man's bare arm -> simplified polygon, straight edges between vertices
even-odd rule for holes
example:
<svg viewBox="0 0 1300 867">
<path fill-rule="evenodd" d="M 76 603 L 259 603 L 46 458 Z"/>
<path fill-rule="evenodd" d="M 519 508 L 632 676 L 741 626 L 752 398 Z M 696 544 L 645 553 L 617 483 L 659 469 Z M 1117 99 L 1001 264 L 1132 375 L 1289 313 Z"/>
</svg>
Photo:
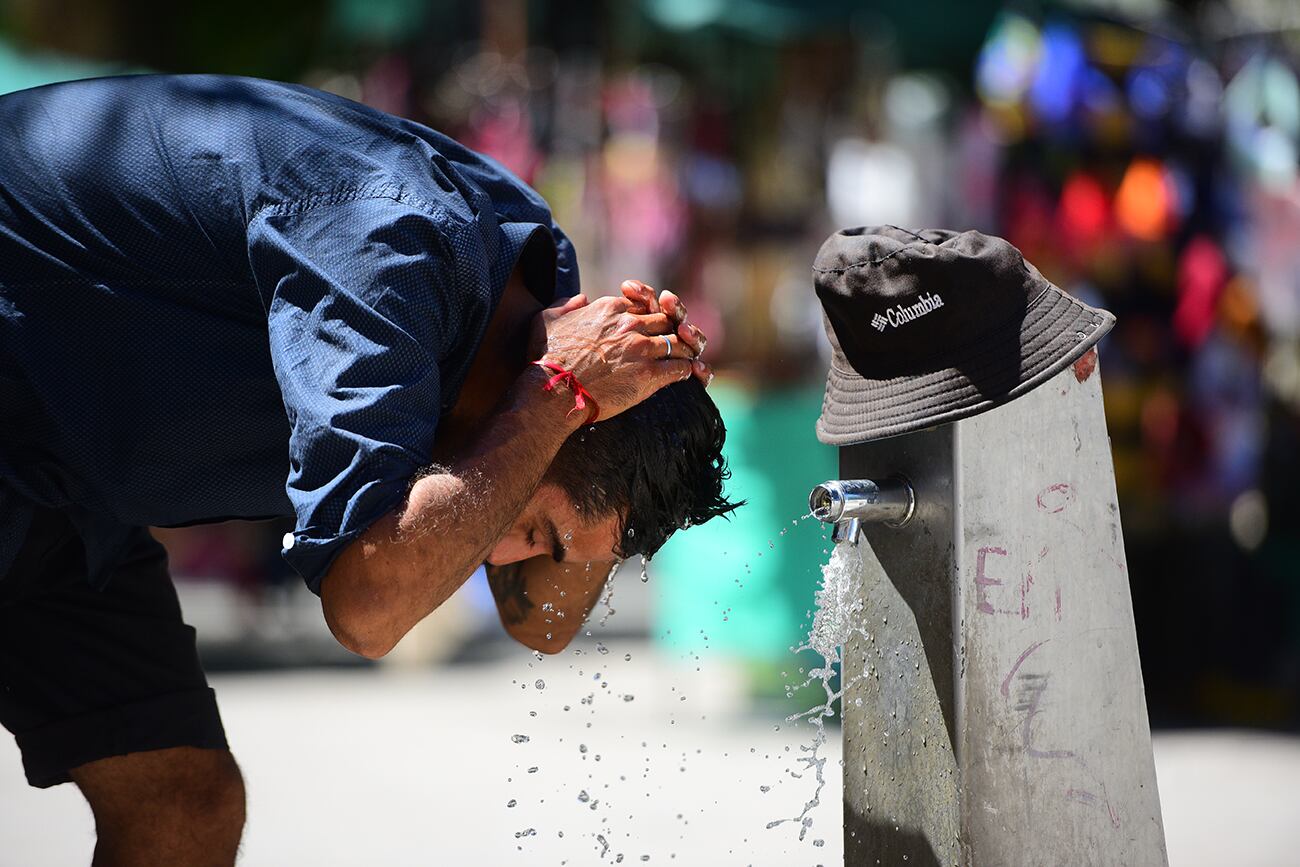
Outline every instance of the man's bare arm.
<svg viewBox="0 0 1300 867">
<path fill-rule="evenodd" d="M 570 413 L 573 399 L 565 392 L 544 392 L 545 373 L 531 366 L 468 453 L 445 471 L 428 475 L 415 482 L 404 507 L 383 517 L 346 548 L 328 571 L 321 585 L 322 607 L 331 630 L 342 645 L 361 655 L 375 658 L 386 654 L 411 627 L 449 597 L 469 577 L 523 509 L 564 440 L 584 419 Z"/>
<path fill-rule="evenodd" d="M 406 632 L 459 588 L 521 513 L 563 442 L 585 419 L 573 410 L 573 395 L 564 389 L 544 391 L 547 374 L 530 364 L 476 439 L 448 471 L 432 473 L 416 481 L 404 506 L 383 517 L 345 548 L 322 580 L 321 595 L 325 618 L 336 638 L 352 651 L 373 658 L 385 655 Z M 645 314 L 628 298 L 608 297 L 567 310 L 544 311 L 545 345 L 544 359 L 571 370 L 598 402 L 604 417 L 614 416 L 668 384 L 708 369 L 693 357 L 694 347 L 677 336 L 650 336 L 673 330 L 674 322 L 664 313 Z"/>
<path fill-rule="evenodd" d="M 504 628 L 511 637 L 530 648 L 545 653 L 556 653 L 564 649 L 578 632 L 595 606 L 614 566 L 615 561 L 594 561 L 587 563 L 558 563 L 548 557 L 538 557 L 504 566 L 486 566 L 487 577 Z"/>
</svg>

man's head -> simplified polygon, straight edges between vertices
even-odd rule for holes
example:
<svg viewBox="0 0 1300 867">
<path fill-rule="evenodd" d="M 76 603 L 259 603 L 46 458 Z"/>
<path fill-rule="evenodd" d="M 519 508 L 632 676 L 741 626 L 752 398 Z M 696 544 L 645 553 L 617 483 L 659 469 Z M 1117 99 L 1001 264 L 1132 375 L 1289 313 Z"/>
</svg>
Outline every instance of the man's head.
<svg viewBox="0 0 1300 867">
<path fill-rule="evenodd" d="M 675 531 L 728 513 L 744 503 L 730 503 L 723 494 L 723 483 L 730 475 L 721 453 L 726 433 L 722 419 L 703 386 L 694 378 L 663 388 L 643 402 L 609 420 L 581 428 L 560 449 L 537 492 L 514 525 L 489 556 L 489 562 L 500 564 L 545 554 L 576 561 L 653 555 Z"/>
</svg>

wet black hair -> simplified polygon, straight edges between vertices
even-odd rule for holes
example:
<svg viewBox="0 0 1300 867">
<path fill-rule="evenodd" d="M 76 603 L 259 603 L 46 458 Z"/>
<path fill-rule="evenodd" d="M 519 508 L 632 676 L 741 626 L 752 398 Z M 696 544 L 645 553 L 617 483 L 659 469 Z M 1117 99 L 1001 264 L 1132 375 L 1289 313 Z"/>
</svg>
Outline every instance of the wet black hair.
<svg viewBox="0 0 1300 867">
<path fill-rule="evenodd" d="M 595 518 L 612 513 L 620 515 L 619 557 L 653 556 L 676 530 L 703 523 L 719 515 L 727 515 L 745 503 L 728 501 L 722 488 L 730 473 L 722 453 L 726 430 L 717 408 L 699 380 L 692 378 L 663 388 L 646 400 L 613 418 L 582 427 L 564 443 L 552 464 L 546 480 L 558 484 L 573 501 L 579 513 Z"/>
</svg>

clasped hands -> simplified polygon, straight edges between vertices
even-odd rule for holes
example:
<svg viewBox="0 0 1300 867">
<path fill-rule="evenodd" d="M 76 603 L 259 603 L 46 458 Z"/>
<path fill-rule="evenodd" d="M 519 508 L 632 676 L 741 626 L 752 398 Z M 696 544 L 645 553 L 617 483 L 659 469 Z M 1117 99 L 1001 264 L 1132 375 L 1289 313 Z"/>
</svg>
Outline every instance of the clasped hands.
<svg viewBox="0 0 1300 867">
<path fill-rule="evenodd" d="M 592 301 L 580 294 L 541 311 L 534 325 L 534 337 L 542 341 L 540 360 L 570 370 L 600 405 L 602 418 L 612 417 L 647 398 L 658 389 L 694 375 L 707 386 L 713 372 L 699 357 L 707 345 L 707 337 L 694 325 L 688 322 L 685 304 L 671 291 L 659 293 L 641 281 L 628 280 L 621 285 L 621 295 L 602 297 Z"/>
</svg>

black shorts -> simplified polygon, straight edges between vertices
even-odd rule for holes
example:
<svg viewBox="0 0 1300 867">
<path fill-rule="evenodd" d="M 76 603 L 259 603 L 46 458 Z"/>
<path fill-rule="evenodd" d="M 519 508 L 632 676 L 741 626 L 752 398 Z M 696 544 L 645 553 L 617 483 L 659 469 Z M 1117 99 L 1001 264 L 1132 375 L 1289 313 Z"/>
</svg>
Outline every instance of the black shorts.
<svg viewBox="0 0 1300 867">
<path fill-rule="evenodd" d="M 102 592 L 88 584 L 81 540 L 67 519 L 58 511 L 41 510 L 33 521 L 23 547 L 7 574 L 0 578 L 0 723 L 16 736 L 29 784 L 43 788 L 70 781 L 69 770 L 87 762 L 128 753 L 183 746 L 226 750 L 226 739 L 212 690 L 208 686 L 196 652 L 194 629 L 183 623 L 164 548 L 144 529 L 136 530 L 129 549 Z"/>
</svg>

